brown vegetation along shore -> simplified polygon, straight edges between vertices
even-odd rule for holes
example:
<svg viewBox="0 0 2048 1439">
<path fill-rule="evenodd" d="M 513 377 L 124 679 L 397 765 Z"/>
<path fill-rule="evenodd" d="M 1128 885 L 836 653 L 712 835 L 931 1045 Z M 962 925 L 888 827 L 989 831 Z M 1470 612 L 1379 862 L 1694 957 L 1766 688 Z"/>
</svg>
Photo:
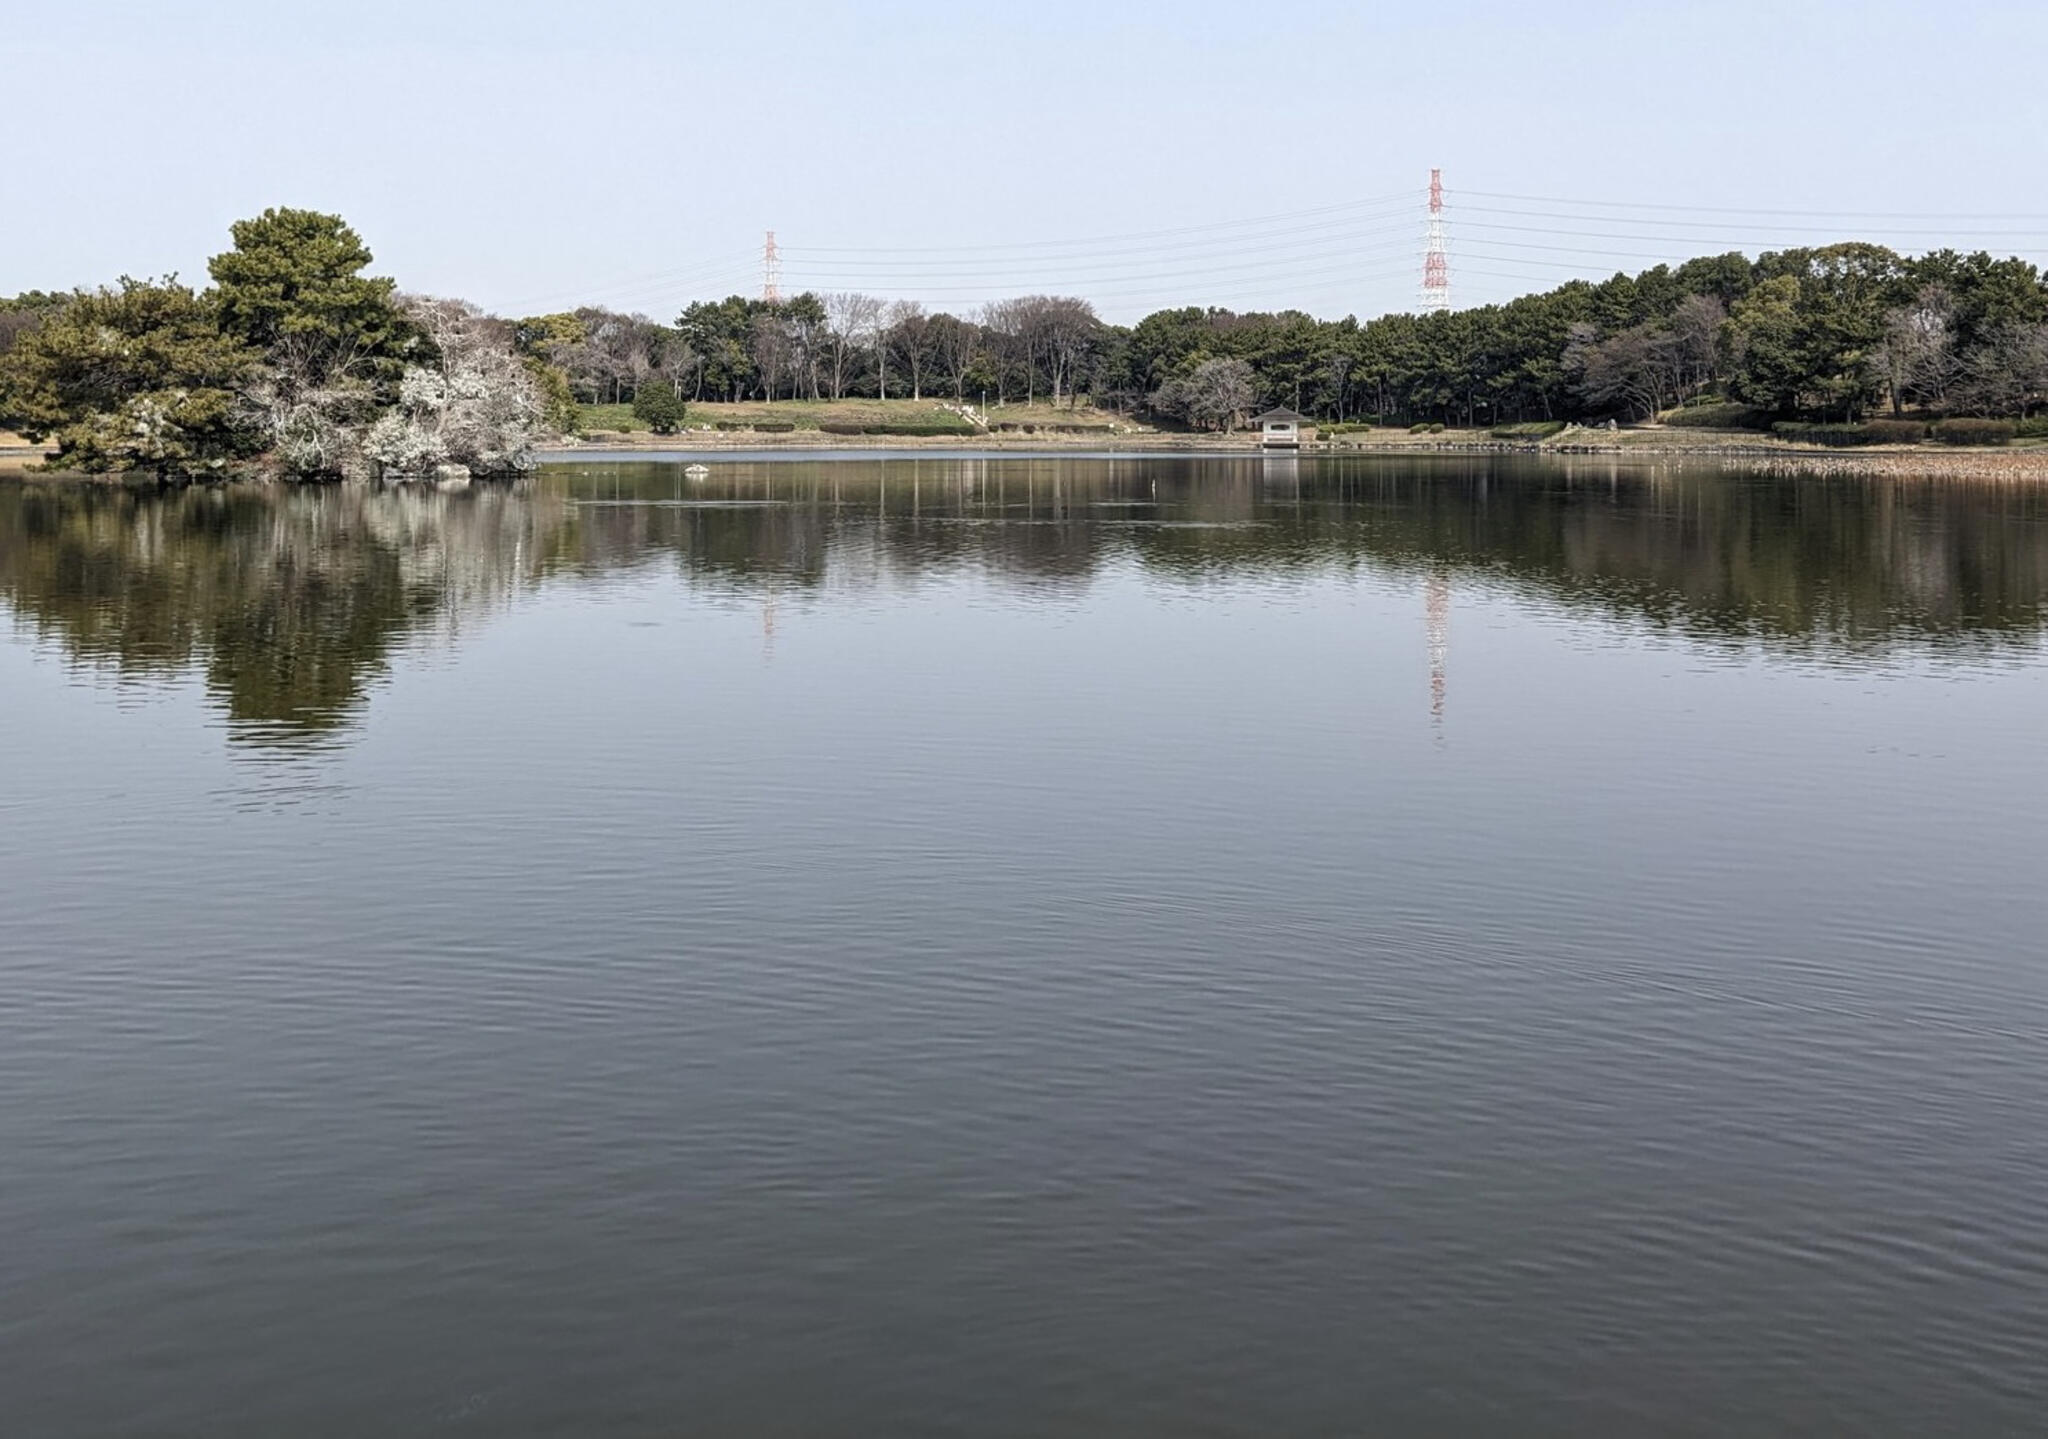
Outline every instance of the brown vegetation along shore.
<svg viewBox="0 0 2048 1439">
<path fill-rule="evenodd" d="M 1961 448 L 1941 450 L 1923 449 L 1867 452 L 1851 455 L 1839 451 L 1807 450 L 1749 457 L 1749 467 L 1770 473 L 1807 476 L 1884 477 L 2034 484 L 2048 481 L 2048 449 Z"/>
</svg>

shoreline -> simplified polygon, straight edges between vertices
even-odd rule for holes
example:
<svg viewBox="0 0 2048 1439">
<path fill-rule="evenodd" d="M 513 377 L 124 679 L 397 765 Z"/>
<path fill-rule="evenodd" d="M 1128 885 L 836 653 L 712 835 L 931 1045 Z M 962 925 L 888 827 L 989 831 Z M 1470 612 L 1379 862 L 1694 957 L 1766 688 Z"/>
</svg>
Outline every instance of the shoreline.
<svg viewBox="0 0 2048 1439">
<path fill-rule="evenodd" d="M 1156 432 L 1107 436 L 1089 435 L 1020 437 L 1013 435 L 923 437 L 830 435 L 819 432 L 694 432 L 664 437 L 616 434 L 540 448 L 536 456 L 542 463 L 696 457 L 717 458 L 740 454 L 935 453 L 1101 456 L 1185 454 L 1224 457 L 1310 458 L 1353 455 L 1468 457 L 1499 455 L 1640 461 L 1713 461 L 1783 472 L 1822 475 L 1854 474 L 2048 482 L 2048 445 L 1992 446 L 1866 446 L 1851 450 L 1751 436 L 1701 440 L 1694 431 L 1644 430 L 1609 432 L 1582 431 L 1549 441 L 1523 441 L 1495 438 L 1483 431 L 1432 435 L 1395 434 L 1313 442 L 1297 450 L 1265 449 L 1253 437 Z"/>
<path fill-rule="evenodd" d="M 1704 441 L 1663 431 L 1624 431 L 1614 440 L 1513 441 L 1478 433 L 1361 438 L 1311 443 L 1297 450 L 1267 449 L 1248 437 L 1154 432 L 1115 436 L 932 436 L 836 435 L 810 431 L 767 433 L 723 431 L 659 437 L 606 434 L 602 439 L 562 440 L 535 449 L 536 463 L 665 461 L 689 458 L 887 456 L 1064 456 L 1083 458 L 1161 455 L 1286 459 L 1352 456 L 1469 457 L 1500 455 L 1659 462 L 1718 462 L 1779 473 L 1821 476 L 1856 475 L 2015 482 L 2048 482 L 2048 446 L 1872 446 L 1848 450 L 1762 439 Z M 121 484 L 145 477 L 36 470 L 52 453 L 39 445 L 0 445 L 0 480 Z"/>
</svg>

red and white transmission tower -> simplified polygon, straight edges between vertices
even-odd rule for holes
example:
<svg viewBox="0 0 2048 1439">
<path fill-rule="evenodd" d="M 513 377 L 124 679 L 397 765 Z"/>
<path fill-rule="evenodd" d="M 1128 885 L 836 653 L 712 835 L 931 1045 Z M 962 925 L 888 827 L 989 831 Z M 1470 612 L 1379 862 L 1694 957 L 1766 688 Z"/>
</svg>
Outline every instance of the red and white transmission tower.
<svg viewBox="0 0 2048 1439">
<path fill-rule="evenodd" d="M 775 232 L 771 229 L 766 232 L 763 254 L 763 286 L 762 297 L 765 302 L 772 304 L 781 303 L 780 287 L 781 267 Z"/>
<path fill-rule="evenodd" d="M 1440 169 L 1432 169 L 1429 193 L 1429 215 L 1426 252 L 1422 285 L 1422 305 L 1425 312 L 1446 311 L 1451 308 L 1450 279 L 1443 215 L 1443 188 Z"/>
</svg>

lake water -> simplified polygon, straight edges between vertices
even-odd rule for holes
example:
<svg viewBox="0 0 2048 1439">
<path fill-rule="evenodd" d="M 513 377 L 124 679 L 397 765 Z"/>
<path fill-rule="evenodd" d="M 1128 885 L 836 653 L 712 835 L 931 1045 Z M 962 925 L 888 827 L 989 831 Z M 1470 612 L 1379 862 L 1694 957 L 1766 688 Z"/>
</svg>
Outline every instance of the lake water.
<svg viewBox="0 0 2048 1439">
<path fill-rule="evenodd" d="M 2048 491 L 1527 461 L 1017 456 L 718 460 L 701 483 L 675 465 L 595 461 L 464 494 L 244 490 L 171 495 L 0 484 L 0 1432 L 28 1436 L 1625 1434 L 2039 1432 L 2048 1385 Z"/>
</svg>

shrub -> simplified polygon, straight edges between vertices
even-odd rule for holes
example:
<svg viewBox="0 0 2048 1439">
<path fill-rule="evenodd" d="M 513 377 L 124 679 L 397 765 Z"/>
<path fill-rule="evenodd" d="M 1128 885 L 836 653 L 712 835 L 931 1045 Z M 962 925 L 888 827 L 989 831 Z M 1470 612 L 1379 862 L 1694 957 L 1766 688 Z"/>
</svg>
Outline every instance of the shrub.
<svg viewBox="0 0 2048 1439">
<path fill-rule="evenodd" d="M 1337 422 L 1319 427 L 1322 434 L 1335 436 L 1369 432 L 1373 427 L 1371 422 Z"/>
<path fill-rule="evenodd" d="M 1971 418 L 1953 418 L 1937 422 L 1932 429 L 1936 440 L 1946 445 L 2003 445 L 2011 442 L 2018 429 L 2014 421 L 2006 420 Z"/>
<path fill-rule="evenodd" d="M 1917 444 L 1927 437 L 1928 427 L 1924 421 L 1900 419 L 1875 419 L 1867 422 L 1866 429 L 1870 432 L 1873 443 L 1894 444 Z"/>
<path fill-rule="evenodd" d="M 562 369 L 535 356 L 528 355 L 522 359 L 543 403 L 543 420 L 548 430 L 564 435 L 576 433 L 583 425 L 582 410 L 575 400 L 568 378 Z"/>
<path fill-rule="evenodd" d="M 2048 438 L 2048 414 L 2019 421 L 2015 427 L 2016 437 L 2029 439 Z"/>
<path fill-rule="evenodd" d="M 1446 428 L 1445 422 L 1432 422 L 1428 428 L 1428 433 L 1433 434 L 1442 434 Z"/>
<path fill-rule="evenodd" d="M 720 431 L 734 431 L 747 428 L 737 422 L 726 420 L 715 421 L 715 428 Z"/>
<path fill-rule="evenodd" d="M 1772 427 L 1767 413 L 1740 404 L 1722 403 L 1708 403 L 1689 406 L 1666 415 L 1662 422 L 1668 426 L 1691 427 L 1711 429 L 1764 430 Z"/>
<path fill-rule="evenodd" d="M 1507 439 L 1545 439 L 1562 432 L 1565 427 L 1565 421 L 1536 421 L 1504 424 L 1493 427 L 1490 432 L 1493 437 Z"/>
<path fill-rule="evenodd" d="M 863 433 L 863 427 L 858 423 L 846 421 L 822 421 L 819 425 L 820 432 L 836 435 L 858 435 Z"/>
<path fill-rule="evenodd" d="M 751 427 L 755 432 L 766 433 L 787 433 L 792 432 L 797 428 L 794 421 L 758 421 Z"/>
<path fill-rule="evenodd" d="M 1431 427 L 1429 422 L 1420 422 L 1410 426 L 1410 434 L 1425 434 L 1431 432 Z"/>
<path fill-rule="evenodd" d="M 686 403 L 666 384 L 642 384 L 636 391 L 632 406 L 633 416 L 645 422 L 656 435 L 671 435 L 683 426 L 686 410 Z"/>
</svg>

